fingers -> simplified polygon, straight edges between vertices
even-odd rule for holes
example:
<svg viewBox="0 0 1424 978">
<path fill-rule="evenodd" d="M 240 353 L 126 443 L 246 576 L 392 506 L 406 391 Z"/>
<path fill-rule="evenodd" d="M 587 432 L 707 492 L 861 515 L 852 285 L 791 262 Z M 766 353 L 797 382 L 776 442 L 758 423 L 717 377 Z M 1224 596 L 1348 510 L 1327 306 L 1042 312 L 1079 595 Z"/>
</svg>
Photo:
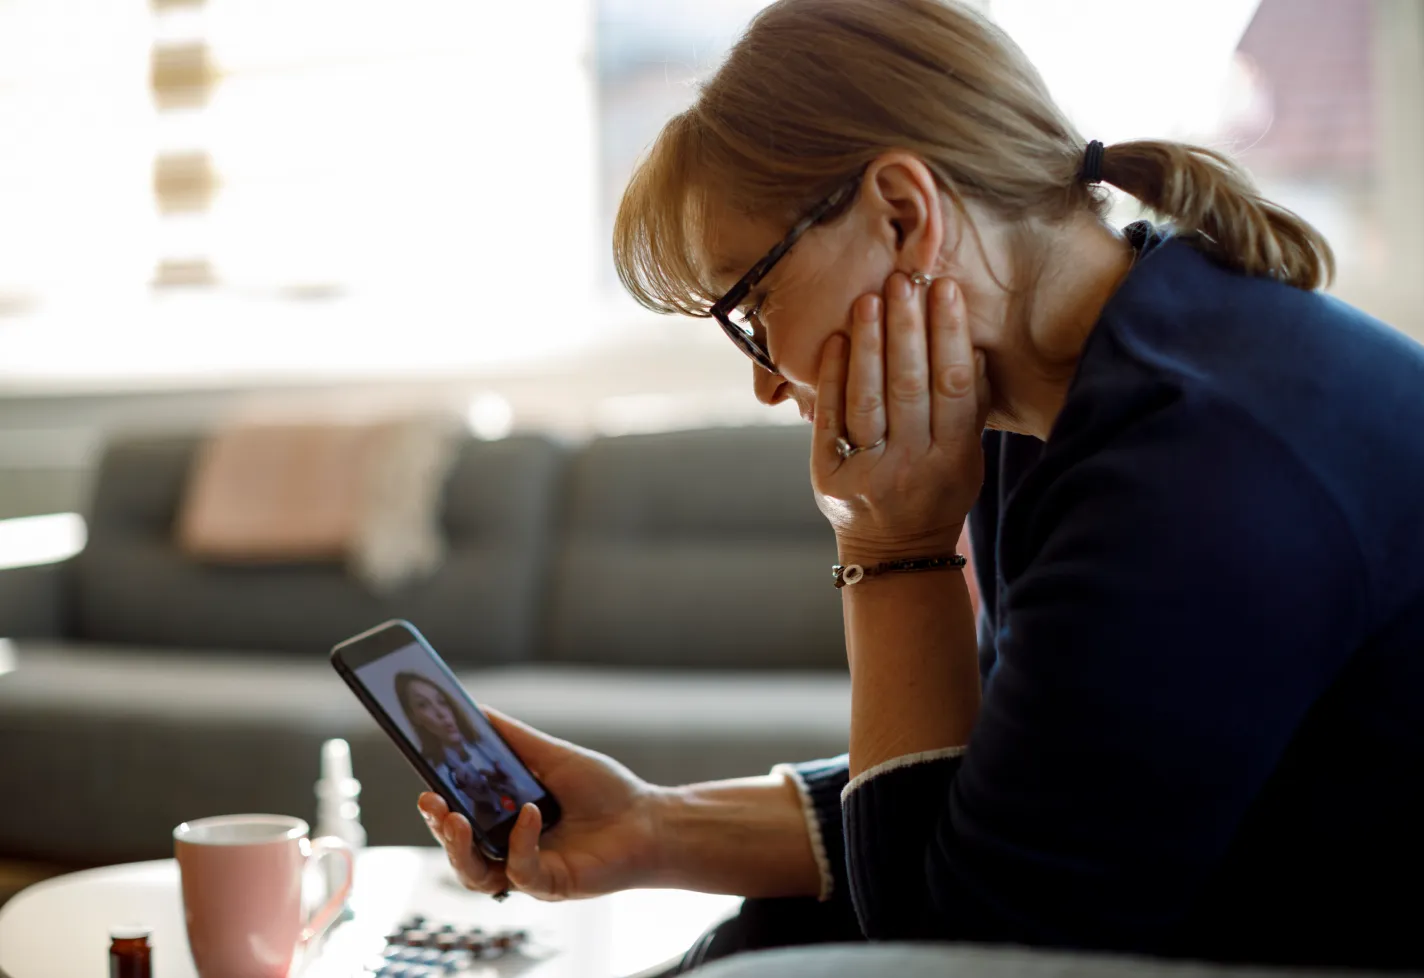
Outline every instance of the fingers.
<svg viewBox="0 0 1424 978">
<path fill-rule="evenodd" d="M 539 841 L 542 828 L 542 815 L 537 806 L 531 803 L 523 806 L 509 837 L 508 853 L 505 868 L 509 881 L 520 890 L 545 899 L 554 896 L 553 875 L 543 864 L 539 848 Z"/>
<path fill-rule="evenodd" d="M 841 463 L 836 450 L 836 441 L 844 433 L 845 386 L 847 374 L 847 341 L 844 335 L 836 334 L 829 338 L 823 348 L 818 377 L 815 412 L 815 430 L 813 440 L 813 471 L 822 473 L 834 470 Z"/>
<path fill-rule="evenodd" d="M 884 337 L 882 327 L 882 301 L 878 295 L 866 295 L 857 300 L 852 307 L 852 323 L 845 400 L 845 433 L 854 446 L 871 446 L 886 434 L 884 368 Z"/>
<path fill-rule="evenodd" d="M 898 272 L 891 275 L 886 284 L 885 315 L 885 360 L 888 431 L 896 445 L 914 450 L 927 447 L 931 436 L 930 355 L 926 334 L 925 320 L 918 293 L 906 275 Z"/>
<path fill-rule="evenodd" d="M 971 432 L 976 437 L 982 429 L 982 418 L 987 409 L 987 384 L 977 384 L 976 352 L 972 348 L 962 293 L 951 279 L 937 279 L 930 289 L 930 361 L 933 373 L 931 416 L 931 434 L 936 443 L 962 439 L 979 418 L 979 428 Z"/>
<path fill-rule="evenodd" d="M 448 812 L 448 806 L 444 799 L 436 793 L 427 791 L 421 794 L 418 799 L 418 807 L 428 826 L 435 820 L 443 819 Z"/>
<path fill-rule="evenodd" d="M 471 826 L 463 815 L 455 813 L 448 816 L 442 825 L 446 851 L 450 864 L 463 884 L 470 889 L 492 895 L 508 888 L 507 874 L 504 868 L 485 859 L 476 849 Z"/>
<path fill-rule="evenodd" d="M 458 879 L 468 889 L 490 894 L 496 893 L 508 885 L 504 869 L 486 861 L 474 847 L 472 831 L 468 821 L 459 813 L 450 813 L 445 800 L 435 793 L 427 792 L 420 796 L 418 806 L 431 833 L 445 850 L 448 860 Z"/>
</svg>

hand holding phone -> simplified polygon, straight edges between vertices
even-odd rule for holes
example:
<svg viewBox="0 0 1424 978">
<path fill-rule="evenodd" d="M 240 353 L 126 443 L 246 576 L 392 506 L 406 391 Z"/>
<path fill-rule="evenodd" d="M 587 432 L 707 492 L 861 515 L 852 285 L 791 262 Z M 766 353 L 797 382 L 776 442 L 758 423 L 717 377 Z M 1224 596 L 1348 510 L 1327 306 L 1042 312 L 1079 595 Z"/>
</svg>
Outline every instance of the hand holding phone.
<svg viewBox="0 0 1424 978">
<path fill-rule="evenodd" d="M 510 887 L 544 900 L 585 898 L 637 887 L 668 884 L 659 877 L 667 857 L 658 848 L 671 843 L 657 816 L 666 793 L 647 784 L 615 760 L 546 734 L 491 709 L 487 717 L 510 746 L 538 772 L 541 779 L 562 801 L 563 818 L 557 830 L 540 838 L 541 818 L 537 807 L 524 810 L 511 833 L 505 862 L 488 861 L 472 844 L 471 827 L 462 815 L 451 813 L 441 796 L 428 792 L 419 798 L 419 808 L 437 841 L 446 849 L 450 862 L 464 886 L 479 893 L 493 894 Z"/>
<path fill-rule="evenodd" d="M 510 834 L 523 807 L 530 803 L 538 807 L 542 829 L 552 828 L 562 816 L 559 804 L 496 731 L 435 650 L 408 621 L 391 621 L 339 644 L 330 655 L 333 666 L 428 785 L 452 811 L 465 816 L 471 827 L 474 845 L 489 859 L 504 860 L 508 854 Z"/>
</svg>

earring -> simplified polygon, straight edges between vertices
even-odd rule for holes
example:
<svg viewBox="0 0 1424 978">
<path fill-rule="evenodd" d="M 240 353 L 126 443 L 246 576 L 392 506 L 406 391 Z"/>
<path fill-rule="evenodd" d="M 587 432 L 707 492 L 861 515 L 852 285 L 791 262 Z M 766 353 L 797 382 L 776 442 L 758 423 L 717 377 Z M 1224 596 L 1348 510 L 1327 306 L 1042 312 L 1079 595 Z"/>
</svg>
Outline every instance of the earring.
<svg viewBox="0 0 1424 978">
<path fill-rule="evenodd" d="M 910 275 L 910 280 L 914 285 L 922 287 L 928 287 L 933 283 L 934 279 L 930 276 L 923 272 L 916 271 Z"/>
</svg>

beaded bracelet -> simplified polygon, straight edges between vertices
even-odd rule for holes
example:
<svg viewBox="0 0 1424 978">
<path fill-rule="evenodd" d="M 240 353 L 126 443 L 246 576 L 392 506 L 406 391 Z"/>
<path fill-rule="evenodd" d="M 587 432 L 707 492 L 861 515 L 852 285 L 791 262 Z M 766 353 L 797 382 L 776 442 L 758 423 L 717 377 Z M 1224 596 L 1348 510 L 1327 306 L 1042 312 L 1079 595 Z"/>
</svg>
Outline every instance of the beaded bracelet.
<svg viewBox="0 0 1424 978">
<path fill-rule="evenodd" d="M 960 569 L 967 565 L 966 557 L 958 553 L 947 556 L 925 557 L 885 562 L 872 567 L 865 567 L 859 564 L 835 565 L 832 569 L 834 584 L 837 589 L 857 583 L 866 578 L 886 574 L 950 568 Z"/>
</svg>

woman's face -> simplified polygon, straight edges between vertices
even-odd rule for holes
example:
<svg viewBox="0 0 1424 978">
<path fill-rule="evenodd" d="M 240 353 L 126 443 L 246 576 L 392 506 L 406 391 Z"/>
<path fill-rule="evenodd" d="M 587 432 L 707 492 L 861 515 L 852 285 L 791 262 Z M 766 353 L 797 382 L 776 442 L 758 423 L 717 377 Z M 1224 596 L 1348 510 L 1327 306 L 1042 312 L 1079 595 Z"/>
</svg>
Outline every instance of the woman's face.
<svg viewBox="0 0 1424 978">
<path fill-rule="evenodd" d="M 412 681 L 407 688 L 407 699 L 413 715 L 412 719 L 421 728 L 444 744 L 454 746 L 460 744 L 463 739 L 455 715 L 440 692 L 434 685 L 424 681 Z"/>
<path fill-rule="evenodd" d="M 833 333 L 847 331 L 852 304 L 863 294 L 882 291 L 888 276 L 895 270 L 894 253 L 866 235 L 862 217 L 854 209 L 832 225 L 811 229 L 752 291 L 745 308 L 758 308 L 757 319 L 765 329 L 763 340 L 780 377 L 752 364 L 754 389 L 757 399 L 770 406 L 793 399 L 802 417 L 810 422 L 814 416 L 816 382 L 822 349 Z M 785 226 L 730 215 L 718 222 L 716 235 L 709 247 L 716 266 L 727 271 L 719 285 L 728 288 L 787 233 Z"/>
</svg>

